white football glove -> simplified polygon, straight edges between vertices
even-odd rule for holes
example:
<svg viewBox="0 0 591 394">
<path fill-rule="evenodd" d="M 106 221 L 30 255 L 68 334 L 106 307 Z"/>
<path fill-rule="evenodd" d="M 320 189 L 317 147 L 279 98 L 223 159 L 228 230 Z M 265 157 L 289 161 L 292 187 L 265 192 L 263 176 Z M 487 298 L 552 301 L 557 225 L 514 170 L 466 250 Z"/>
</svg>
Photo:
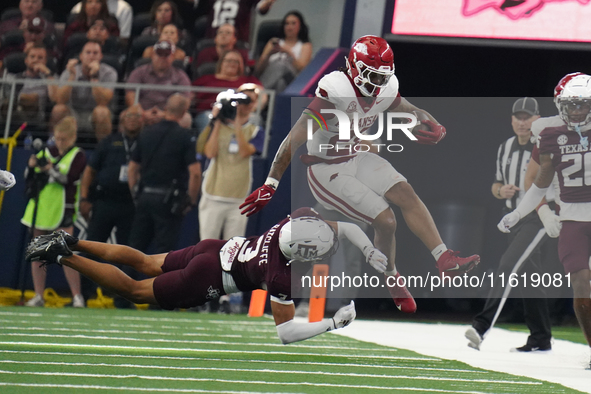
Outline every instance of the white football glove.
<svg viewBox="0 0 591 394">
<path fill-rule="evenodd" d="M 366 260 L 374 269 L 380 273 L 382 273 L 386 270 L 387 266 L 387 257 L 380 251 L 374 247 L 367 247 L 364 249 L 364 253 Z"/>
<path fill-rule="evenodd" d="M 547 234 L 552 238 L 556 238 L 559 236 L 562 224 L 559 217 L 545 204 L 538 209 L 538 215 L 543 224 Z"/>
<path fill-rule="evenodd" d="M 337 311 L 332 319 L 332 330 L 337 329 L 345 327 L 351 323 L 356 317 L 356 313 L 354 301 L 350 301 L 352 302 L 348 305 L 342 307 Z"/>
<path fill-rule="evenodd" d="M 509 233 L 511 228 L 517 224 L 521 218 L 519 213 L 515 211 L 512 212 L 504 216 L 498 224 L 497 226 L 500 231 L 504 233 Z"/>
<path fill-rule="evenodd" d="M 0 191 L 4 190 L 8 190 L 13 187 L 16 183 L 16 182 L 15 178 L 13 174 L 7 171 L 0 170 Z"/>
</svg>

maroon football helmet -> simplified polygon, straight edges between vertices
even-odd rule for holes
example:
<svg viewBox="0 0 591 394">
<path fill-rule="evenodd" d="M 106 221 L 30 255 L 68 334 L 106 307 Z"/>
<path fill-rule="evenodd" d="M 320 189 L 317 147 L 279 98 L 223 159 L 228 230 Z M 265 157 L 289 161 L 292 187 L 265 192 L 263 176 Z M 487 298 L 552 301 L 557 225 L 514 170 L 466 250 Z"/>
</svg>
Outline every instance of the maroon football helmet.
<svg viewBox="0 0 591 394">
<path fill-rule="evenodd" d="M 369 97 L 378 95 L 381 88 L 387 85 L 390 78 L 394 73 L 393 52 L 388 43 L 383 38 L 371 35 L 367 35 L 356 40 L 352 47 L 346 60 L 348 73 L 362 94 Z"/>
</svg>

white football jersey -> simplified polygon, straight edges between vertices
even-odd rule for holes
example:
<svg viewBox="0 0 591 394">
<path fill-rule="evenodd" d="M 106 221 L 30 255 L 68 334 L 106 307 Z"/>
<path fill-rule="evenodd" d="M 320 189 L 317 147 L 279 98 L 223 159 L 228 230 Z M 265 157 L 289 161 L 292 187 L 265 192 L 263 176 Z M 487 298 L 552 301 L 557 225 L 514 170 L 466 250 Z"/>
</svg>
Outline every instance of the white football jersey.
<svg viewBox="0 0 591 394">
<path fill-rule="evenodd" d="M 358 113 L 358 131 L 363 134 L 377 121 L 379 116 L 389 108 L 398 96 L 398 81 L 395 75 L 390 78 L 388 83 L 373 100 L 366 102 L 363 98 L 357 97 L 356 88 L 352 82 L 343 71 L 335 71 L 324 76 L 319 82 L 316 91 L 316 96 L 333 104 L 335 108 L 347 114 L 350 121 L 351 139 L 347 141 L 339 140 L 339 123 L 336 116 L 326 120 L 328 131 L 324 126 L 313 134 L 313 138 L 307 141 L 307 147 L 308 153 L 326 160 L 331 160 L 346 157 L 353 157 L 358 153 L 354 148 L 359 142 L 353 131 L 354 114 Z"/>
</svg>

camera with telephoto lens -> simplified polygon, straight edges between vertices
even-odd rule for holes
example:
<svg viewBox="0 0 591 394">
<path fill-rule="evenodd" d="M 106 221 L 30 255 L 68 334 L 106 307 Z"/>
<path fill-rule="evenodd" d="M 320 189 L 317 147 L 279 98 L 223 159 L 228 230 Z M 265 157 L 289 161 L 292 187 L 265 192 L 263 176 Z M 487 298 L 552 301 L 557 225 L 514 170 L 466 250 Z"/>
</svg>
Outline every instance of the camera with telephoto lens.
<svg viewBox="0 0 591 394">
<path fill-rule="evenodd" d="M 220 105 L 220 111 L 218 117 L 223 120 L 234 120 L 236 116 L 237 112 L 237 108 L 238 104 L 250 104 L 252 100 L 249 96 L 243 93 L 237 93 L 231 89 L 224 92 L 219 93 L 216 99 L 216 105 Z"/>
</svg>

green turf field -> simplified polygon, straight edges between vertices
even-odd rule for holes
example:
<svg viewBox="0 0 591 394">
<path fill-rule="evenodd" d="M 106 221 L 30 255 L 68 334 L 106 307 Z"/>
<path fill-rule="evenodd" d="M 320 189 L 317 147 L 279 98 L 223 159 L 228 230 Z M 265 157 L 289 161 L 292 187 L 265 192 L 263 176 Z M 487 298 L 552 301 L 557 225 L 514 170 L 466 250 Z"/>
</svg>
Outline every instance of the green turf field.
<svg viewBox="0 0 591 394">
<path fill-rule="evenodd" d="M 327 334 L 293 345 L 281 345 L 276 335 L 273 322 L 266 318 L 252 319 L 242 315 L 236 316 L 180 312 L 0 307 L 0 394 L 33 393 L 37 394 L 166 392 L 173 393 L 247 393 L 260 392 L 299 393 L 362 393 L 385 392 L 410 393 L 431 392 L 454 393 L 573 393 L 578 392 L 556 384 L 473 368 L 463 363 L 428 357 L 409 351 L 384 347 L 339 336 Z"/>
</svg>

